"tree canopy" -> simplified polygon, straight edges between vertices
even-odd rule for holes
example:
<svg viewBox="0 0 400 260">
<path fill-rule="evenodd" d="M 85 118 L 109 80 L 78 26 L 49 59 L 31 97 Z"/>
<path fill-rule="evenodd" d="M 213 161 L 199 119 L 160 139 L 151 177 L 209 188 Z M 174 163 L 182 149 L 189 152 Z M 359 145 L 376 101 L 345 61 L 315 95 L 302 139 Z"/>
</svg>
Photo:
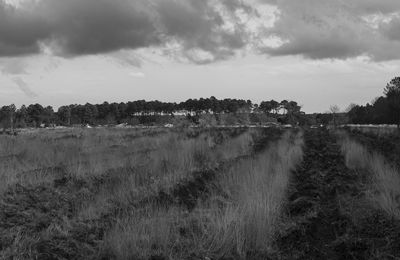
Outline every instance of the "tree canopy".
<svg viewBox="0 0 400 260">
<path fill-rule="evenodd" d="M 348 112 L 348 115 L 351 123 L 360 124 L 396 124 L 400 127 L 400 77 L 396 77 L 388 83 L 384 89 L 384 96 L 378 97 L 370 105 L 369 103 L 364 106 L 357 105 L 353 105 Z"/>
<path fill-rule="evenodd" d="M 183 115 L 190 115 L 192 119 L 201 114 L 233 114 L 262 113 L 272 117 L 278 117 L 280 111 L 285 117 L 283 121 L 287 122 L 294 123 L 299 115 L 302 114 L 300 106 L 294 101 L 283 101 L 279 102 L 274 100 L 267 101 L 263 101 L 259 104 L 253 104 L 251 100 L 233 99 L 226 98 L 220 100 L 214 97 L 209 98 L 191 99 L 178 103 L 140 100 L 123 103 L 112 103 L 104 102 L 101 104 L 93 104 L 87 103 L 83 105 L 73 104 L 59 107 L 56 113 L 51 106 L 44 107 L 40 104 L 24 105 L 17 109 L 13 106 L 3 106 L 0 110 L 0 121 L 3 127 L 7 127 L 11 124 L 15 127 L 37 127 L 45 125 L 61 125 L 65 126 L 76 125 L 102 125 L 128 123 L 149 123 L 149 117 Z M 10 112 L 10 107 L 13 107 L 13 113 Z"/>
</svg>

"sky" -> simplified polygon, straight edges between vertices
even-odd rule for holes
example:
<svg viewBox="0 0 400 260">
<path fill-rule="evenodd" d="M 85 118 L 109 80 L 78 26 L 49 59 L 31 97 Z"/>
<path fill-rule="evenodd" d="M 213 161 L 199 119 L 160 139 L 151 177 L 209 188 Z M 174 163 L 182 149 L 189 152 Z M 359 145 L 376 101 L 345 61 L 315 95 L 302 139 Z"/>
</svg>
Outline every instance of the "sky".
<svg viewBox="0 0 400 260">
<path fill-rule="evenodd" d="M 178 102 L 191 98 L 209 97 L 250 99 L 255 102 L 266 100 L 296 100 L 307 113 L 327 111 L 334 103 L 344 110 L 352 103 L 364 104 L 383 94 L 383 89 L 390 80 L 400 74 L 400 0 L 0 0 L 0 106 L 13 103 L 17 105 L 38 103 L 55 107 L 68 104 L 81 103 L 124 102 L 145 99 Z"/>
</svg>

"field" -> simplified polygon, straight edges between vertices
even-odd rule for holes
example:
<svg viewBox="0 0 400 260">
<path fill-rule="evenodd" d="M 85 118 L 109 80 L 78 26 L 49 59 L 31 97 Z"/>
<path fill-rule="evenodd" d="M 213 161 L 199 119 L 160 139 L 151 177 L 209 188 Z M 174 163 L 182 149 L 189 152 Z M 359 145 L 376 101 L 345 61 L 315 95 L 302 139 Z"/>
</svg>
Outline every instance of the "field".
<svg viewBox="0 0 400 260">
<path fill-rule="evenodd" d="M 348 130 L 259 128 L 133 129 L 78 129 L 40 130 L 15 136 L 0 136 L 0 259 L 249 259 L 400 259 L 400 197 L 399 154 L 400 139 Z"/>
</svg>

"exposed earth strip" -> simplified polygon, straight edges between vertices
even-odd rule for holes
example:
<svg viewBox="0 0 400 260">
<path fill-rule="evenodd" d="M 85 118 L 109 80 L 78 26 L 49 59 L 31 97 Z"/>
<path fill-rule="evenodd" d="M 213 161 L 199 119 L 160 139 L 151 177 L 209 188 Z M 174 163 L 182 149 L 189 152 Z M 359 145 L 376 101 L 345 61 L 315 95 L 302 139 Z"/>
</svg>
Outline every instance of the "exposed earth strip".
<svg viewBox="0 0 400 260">
<path fill-rule="evenodd" d="M 287 228 L 279 237 L 276 243 L 280 260 L 281 259 L 400 259 L 400 226 L 398 221 L 392 219 L 370 205 L 366 201 L 364 192 L 368 173 L 363 173 L 349 170 L 346 166 L 335 137 L 327 131 L 322 130 L 306 131 L 305 138 L 306 145 L 304 161 L 294 175 L 293 185 L 288 204 L 288 212 L 289 218 Z"/>
</svg>

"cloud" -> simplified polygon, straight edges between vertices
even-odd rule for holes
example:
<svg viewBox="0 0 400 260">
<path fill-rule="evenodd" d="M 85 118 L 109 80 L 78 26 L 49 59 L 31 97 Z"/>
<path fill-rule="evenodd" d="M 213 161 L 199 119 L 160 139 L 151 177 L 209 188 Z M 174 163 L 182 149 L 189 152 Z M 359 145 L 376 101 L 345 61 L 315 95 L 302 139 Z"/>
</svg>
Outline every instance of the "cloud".
<svg viewBox="0 0 400 260">
<path fill-rule="evenodd" d="M 115 52 L 114 52 L 106 56 L 105 57 L 105 58 L 110 60 L 123 67 L 141 67 L 143 58 L 139 55 L 133 53 L 130 51 L 123 50 Z"/>
<path fill-rule="evenodd" d="M 398 39 L 399 26 L 393 22 L 383 30 L 385 19 L 377 19 L 372 27 L 367 21 L 369 16 L 373 15 L 386 17 L 390 13 L 400 12 L 400 2 L 396 0 L 385 0 L 381 1 L 367 0 L 350 0 L 346 1 L 336 0 L 303 0 L 299 1 L 287 0 L 260 0 L 265 3 L 276 5 L 279 10 L 277 20 L 273 28 L 266 30 L 266 34 L 272 35 L 281 39 L 283 43 L 279 46 L 275 47 L 260 46 L 258 50 L 273 56 L 298 55 L 312 59 L 346 59 L 361 56 L 367 56 L 376 61 L 400 59 L 400 43 Z"/>
<path fill-rule="evenodd" d="M 399 20 L 395 14 L 400 14 L 400 1 L 396 0 L 203 0 L 34 0 L 19 1 L 17 6 L 7 4 L 4 0 L 0 0 L 0 56 L 17 56 L 44 53 L 65 57 L 114 53 L 128 50 L 151 49 L 160 49 L 162 53 L 201 64 L 227 59 L 242 50 L 254 50 L 272 56 L 298 55 L 312 59 L 346 59 L 361 56 L 367 56 L 376 61 L 396 59 L 400 59 Z M 267 19 L 261 5 L 276 6 L 273 19 Z M 140 60 L 124 59 L 126 64 L 140 65 Z M 269 23 L 262 23 L 264 18 Z"/>
<path fill-rule="evenodd" d="M 10 75 L 15 75 L 28 74 L 26 70 L 27 65 L 22 59 L 12 58 L 10 59 L 5 59 L 4 61 L 0 61 L 0 65 L 1 69 L 0 70 L 3 74 Z"/>
<path fill-rule="evenodd" d="M 16 77 L 12 79 L 13 81 L 25 95 L 31 98 L 33 98 L 37 97 L 37 94 L 33 91 L 31 89 L 26 83 L 24 80 L 19 77 Z"/>
<path fill-rule="evenodd" d="M 207 0 L 139 0 L 135 1 L 123 0 L 42 0 L 20 3 L 17 7 L 7 4 L 4 0 L 0 0 L 0 56 L 12 56 L 33 54 L 42 52 L 44 48 L 50 49 L 53 54 L 67 57 L 83 55 L 107 53 L 127 49 L 136 49 L 152 47 L 163 47 L 170 42 L 178 43 L 183 53 L 197 49 L 211 53 L 216 59 L 224 58 L 233 54 L 233 50 L 241 48 L 245 45 L 245 36 L 238 24 L 232 23 L 232 28 L 228 29 L 223 28 L 226 22 L 225 17 L 232 16 L 237 9 L 242 9 L 245 5 L 238 0 L 227 1 Z"/>
<path fill-rule="evenodd" d="M 355 12 L 362 15 L 365 14 L 374 14 L 379 13 L 386 14 L 400 11 L 400 1 L 396 0 L 348 0 L 347 3 L 352 9 Z"/>
<path fill-rule="evenodd" d="M 142 72 L 131 72 L 128 74 L 132 77 L 141 78 L 145 78 L 145 74 Z"/>
<path fill-rule="evenodd" d="M 38 40 L 48 35 L 48 29 L 45 22 L 38 15 L 31 13 L 27 10 L 20 10 L 0 0 L 0 56 L 15 56 L 39 52 L 40 48 L 38 42 Z"/>
<path fill-rule="evenodd" d="M 386 37 L 391 40 L 394 41 L 400 41 L 400 16 L 398 16 L 394 18 L 388 23 L 385 23 L 381 25 L 381 29 Z"/>
</svg>

